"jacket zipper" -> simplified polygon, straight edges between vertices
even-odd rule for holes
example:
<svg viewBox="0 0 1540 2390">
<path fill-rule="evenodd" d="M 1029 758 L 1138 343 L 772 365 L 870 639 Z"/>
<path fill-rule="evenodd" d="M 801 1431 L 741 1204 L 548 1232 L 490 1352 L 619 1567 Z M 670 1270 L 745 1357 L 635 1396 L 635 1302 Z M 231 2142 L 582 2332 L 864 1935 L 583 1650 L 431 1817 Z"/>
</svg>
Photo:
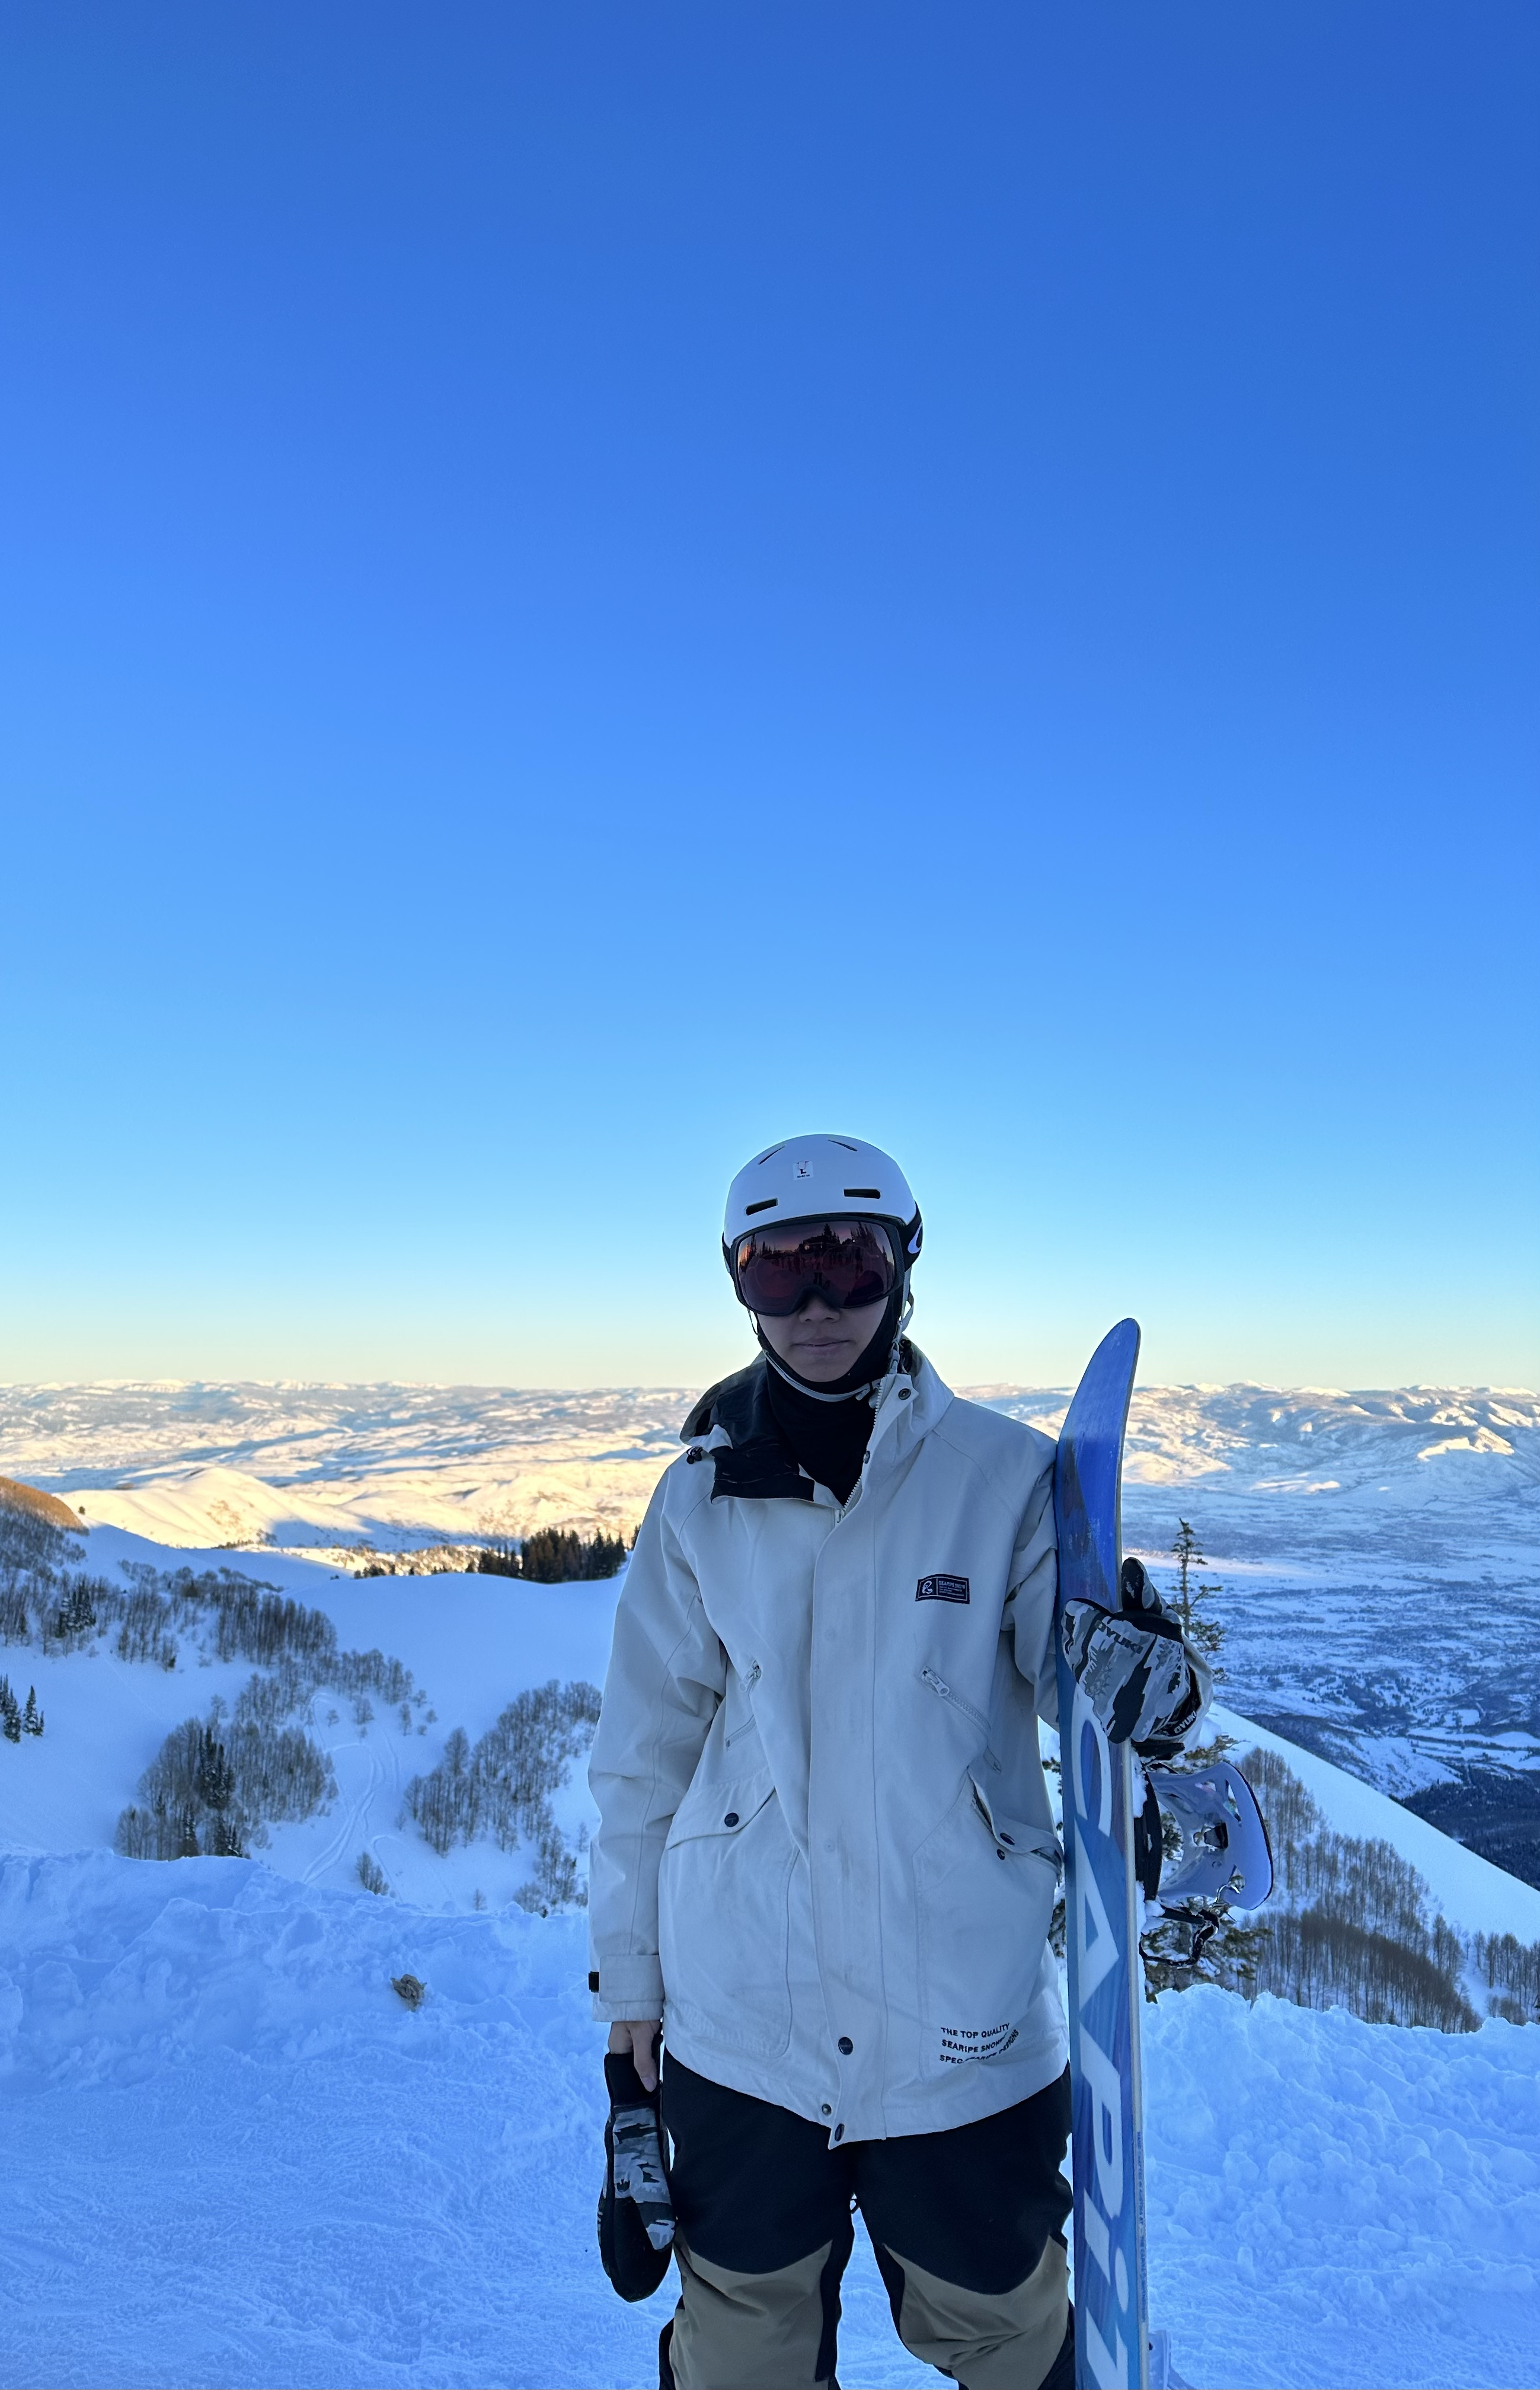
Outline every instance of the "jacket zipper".
<svg viewBox="0 0 1540 2390">
<path fill-rule="evenodd" d="M 956 1708 L 969 1719 L 985 1737 L 984 1759 L 998 1773 L 1002 1765 L 989 1745 L 990 1722 L 987 1716 L 954 1690 L 937 1672 L 928 1666 L 921 1670 L 922 1679 L 943 1699 Z"/>
<path fill-rule="evenodd" d="M 724 1749 L 729 1748 L 732 1741 L 740 1738 L 741 1734 L 758 1725 L 751 1711 L 749 1720 L 733 1734 L 724 1738 Z M 761 1663 L 754 1662 L 748 1676 L 743 1681 L 746 1693 L 750 1691 L 758 1681 L 762 1674 Z"/>
</svg>

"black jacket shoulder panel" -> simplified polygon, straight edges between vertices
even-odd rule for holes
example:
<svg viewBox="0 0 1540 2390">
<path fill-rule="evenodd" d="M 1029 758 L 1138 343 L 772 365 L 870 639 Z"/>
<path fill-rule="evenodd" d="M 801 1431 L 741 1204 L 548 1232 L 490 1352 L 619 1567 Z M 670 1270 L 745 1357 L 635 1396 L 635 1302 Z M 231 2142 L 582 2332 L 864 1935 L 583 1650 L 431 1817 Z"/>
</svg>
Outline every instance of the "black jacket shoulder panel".
<svg viewBox="0 0 1540 2390">
<path fill-rule="evenodd" d="M 730 1442 L 713 1449 L 708 1456 L 714 1465 L 713 1500 L 727 1497 L 813 1500 L 813 1482 L 802 1473 L 771 1411 L 766 1390 L 767 1366 L 763 1357 L 708 1390 L 692 1409 L 681 1435 L 687 1443 L 721 1426 Z"/>
<path fill-rule="evenodd" d="M 680 1432 L 681 1441 L 690 1443 L 708 1433 L 713 1424 L 722 1423 L 731 1436 L 734 1431 L 730 1419 L 723 1415 L 722 1405 L 736 1413 L 739 1407 L 735 1398 L 740 1389 L 746 1389 L 749 1381 L 764 1372 L 765 1364 L 760 1359 L 710 1387 L 692 1407 Z"/>
</svg>

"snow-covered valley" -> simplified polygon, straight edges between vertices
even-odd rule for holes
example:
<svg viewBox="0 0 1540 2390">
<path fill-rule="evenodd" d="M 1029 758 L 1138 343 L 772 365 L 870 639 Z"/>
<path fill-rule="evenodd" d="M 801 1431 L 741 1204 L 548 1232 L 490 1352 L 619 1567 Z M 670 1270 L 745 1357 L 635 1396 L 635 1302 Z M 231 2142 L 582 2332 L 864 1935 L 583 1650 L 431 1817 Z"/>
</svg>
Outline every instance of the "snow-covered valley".
<svg viewBox="0 0 1540 2390">
<path fill-rule="evenodd" d="M 1124 1494 L 1126 1542 L 1156 1562 L 1166 1557 L 1179 1516 L 1192 1520 L 1221 1595 L 1228 1696 L 1250 1715 L 1404 1798 L 1534 1882 L 1540 1875 L 1540 1399 L 1525 1392 L 1422 1387 L 1364 1393 L 1238 1386 L 1136 1390 Z M 261 1550 L 269 1575 L 285 1549 L 356 1566 L 363 1544 L 383 1552 L 560 1524 L 628 1528 L 639 1518 L 660 1472 L 673 1457 L 692 1389 L 543 1391 L 415 1386 L 113 1384 L 0 1387 L 0 1471 L 61 1493 L 86 1519 L 186 1549 Z M 976 1397 L 1053 1429 L 1063 1414 L 1066 1389 L 972 1388 Z"/>
<path fill-rule="evenodd" d="M 668 2294 L 634 2311 L 613 2299 L 592 2243 L 602 2093 L 580 1913 L 530 1911 L 531 1848 L 483 1834 L 436 1851 L 403 1809 L 410 1780 L 441 1767 L 456 1727 L 473 1745 L 529 1687 L 602 1681 L 616 1582 L 545 1586 L 486 1575 L 353 1576 L 340 1547 L 365 1538 L 380 1550 L 558 1521 L 629 1525 L 674 1443 L 683 1396 L 527 1398 L 491 1461 L 494 1397 L 400 1390 L 9 1390 L 0 1471 L 55 1488 L 90 1520 L 83 1566 L 108 1586 L 233 1570 L 330 1621 L 340 1655 L 379 1653 L 411 1679 L 404 1707 L 303 1683 L 294 1698 L 336 1786 L 316 1814 L 272 1824 L 249 1858 L 124 1859 L 111 1851 L 118 1818 L 169 1732 L 186 1718 L 235 1715 L 254 1669 L 191 1610 L 172 1666 L 120 1657 L 108 1629 L 0 1650 L 19 1695 L 34 1683 L 46 1731 L 0 1741 L 0 2093 L 12 2163 L 0 2201 L 0 2383 L 10 2384 L 648 2384 Z M 1490 2018 L 1472 2033 L 1408 2029 L 1206 1988 L 1165 1994 L 1146 2016 L 1152 2305 L 1184 2379 L 1200 2387 L 1449 2384 L 1515 2390 L 1540 2379 L 1540 2027 Z M 1161 1553 L 1176 1515 L 1195 1516 L 1225 1598 L 1227 1730 L 1282 1754 L 1341 1833 L 1392 1842 L 1460 1933 L 1540 1941 L 1540 1896 L 1373 1787 L 1358 1703 L 1389 1682 L 1406 1687 L 1397 1751 L 1449 1736 L 1451 1774 L 1481 1740 L 1525 1767 L 1537 1724 L 1516 1657 L 1534 1641 L 1524 1545 L 1533 1536 L 1536 1406 L 1524 1397 L 1265 1398 L 1231 1394 L 1141 1396 L 1124 1523 L 1131 1544 Z M 840 2377 L 855 2390 L 933 2381 L 893 2340 L 885 2294 L 864 2244 L 848 2280 Z M 245 1547 L 200 1505 L 198 1471 L 228 1471 L 266 1489 L 277 1527 Z M 1489 1685 L 1444 1612 L 1461 1600 L 1511 1641 Z M 1332 1438 L 1330 1458 L 1301 1486 L 1266 1446 L 1264 1423 L 1278 1442 Z M 576 1767 L 551 1803 L 574 1849 L 592 1813 Z M 475 1509 L 538 1479 L 547 1507 L 517 1519 Z M 1464 1722 L 1440 1685 L 1463 1665 L 1489 1706 Z M 1277 1729 L 1296 1693 L 1321 1729 L 1306 1750 Z M 1052 1398 L 990 1389 L 992 1399 L 1053 1423 Z M 415 2013 L 391 1989 L 408 1972 L 429 1987 Z M 366 1853 L 391 1889 L 378 1898 L 359 1885 Z M 319 1484 L 327 1516 L 290 1536 Z"/>
</svg>

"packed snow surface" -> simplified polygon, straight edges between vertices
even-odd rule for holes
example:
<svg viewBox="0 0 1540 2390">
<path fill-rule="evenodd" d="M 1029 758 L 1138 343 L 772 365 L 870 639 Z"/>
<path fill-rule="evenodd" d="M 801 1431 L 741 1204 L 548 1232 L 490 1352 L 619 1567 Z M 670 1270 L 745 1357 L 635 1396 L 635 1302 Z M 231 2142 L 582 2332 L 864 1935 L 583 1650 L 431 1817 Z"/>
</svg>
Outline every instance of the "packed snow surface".
<svg viewBox="0 0 1540 2390">
<path fill-rule="evenodd" d="M 608 2291 L 593 2242 L 603 2096 L 580 1918 L 439 1914 L 281 1879 L 250 1860 L 129 1862 L 99 1853 L 0 1863 L 0 2087 L 7 2162 L 0 2190 L 0 2383 L 102 2390 L 221 2384 L 344 2390 L 344 2385 L 645 2385 L 655 2380 L 656 2335 L 671 2294 L 628 2310 Z M 1404 2031 L 1203 1990 L 1163 1998 L 1145 2026 L 1152 2305 L 1184 2377 L 1201 2390 L 1312 2384 L 1318 2390 L 1517 2390 L 1540 2379 L 1540 2029 L 1490 2023 L 1469 2037 Z M 934 2381 L 894 2341 L 876 2271 L 865 2253 L 849 2278 L 840 2376 L 851 2388 Z M 407 1970 L 429 1985 L 423 2008 L 410 2012 L 390 1987 Z"/>
</svg>

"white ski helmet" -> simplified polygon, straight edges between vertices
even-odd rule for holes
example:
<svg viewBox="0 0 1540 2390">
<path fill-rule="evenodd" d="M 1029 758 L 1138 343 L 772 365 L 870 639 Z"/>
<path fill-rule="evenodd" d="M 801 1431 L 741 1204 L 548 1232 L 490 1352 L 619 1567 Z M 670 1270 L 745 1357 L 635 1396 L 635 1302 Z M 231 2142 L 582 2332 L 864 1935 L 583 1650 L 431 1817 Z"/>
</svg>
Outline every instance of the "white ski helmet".
<svg viewBox="0 0 1540 2390">
<path fill-rule="evenodd" d="M 894 1228 L 905 1275 L 920 1251 L 923 1230 L 918 1207 L 903 1172 L 888 1153 L 863 1139 L 835 1135 L 811 1135 L 781 1141 L 760 1153 L 738 1172 L 728 1189 L 723 1240 L 724 1256 L 731 1274 L 733 1251 L 739 1238 L 773 1222 L 815 1218 L 861 1217 L 881 1220 Z"/>
</svg>

